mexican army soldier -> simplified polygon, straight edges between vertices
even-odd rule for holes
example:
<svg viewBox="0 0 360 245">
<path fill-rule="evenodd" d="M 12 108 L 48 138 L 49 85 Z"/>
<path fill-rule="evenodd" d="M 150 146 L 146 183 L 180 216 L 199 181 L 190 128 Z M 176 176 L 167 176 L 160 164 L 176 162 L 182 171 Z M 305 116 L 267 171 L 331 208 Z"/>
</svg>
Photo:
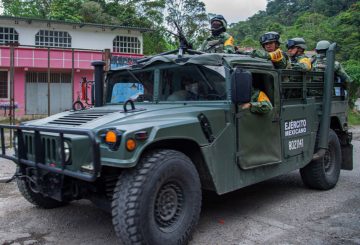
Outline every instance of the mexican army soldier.
<svg viewBox="0 0 360 245">
<path fill-rule="evenodd" d="M 263 114 L 267 113 L 273 109 L 272 103 L 266 93 L 261 90 L 258 86 L 254 86 L 258 84 L 257 83 L 253 84 L 251 94 L 251 99 L 249 103 L 242 104 L 241 107 L 243 109 L 248 109 L 253 113 L 259 114 Z"/>
<path fill-rule="evenodd" d="M 324 71 L 326 67 L 326 52 L 330 46 L 330 42 L 326 40 L 322 40 L 317 43 L 315 50 L 317 54 L 313 57 L 313 61 L 312 68 L 315 71 Z M 335 65 L 334 68 L 336 76 L 339 77 L 341 82 L 345 84 L 345 86 L 349 86 L 347 85 L 352 82 L 352 80 L 345 71 L 342 66 L 338 61 L 335 61 Z"/>
<path fill-rule="evenodd" d="M 307 57 L 304 53 L 307 47 L 304 39 L 300 37 L 298 37 L 287 40 L 286 47 L 287 47 L 291 62 L 291 68 L 294 69 L 310 71 L 312 66 L 311 63 L 311 59 Z"/>
<path fill-rule="evenodd" d="M 234 39 L 231 35 L 226 32 L 227 25 L 226 21 L 222 15 L 217 15 L 210 20 L 211 27 L 211 31 L 212 35 L 205 40 L 202 45 L 200 50 L 204 52 L 211 53 L 233 53 L 235 52 L 234 47 Z"/>
<path fill-rule="evenodd" d="M 253 57 L 263 58 L 264 59 L 271 60 L 273 64 L 276 69 L 283 69 L 290 68 L 290 61 L 286 53 L 280 49 L 280 37 L 279 33 L 275 32 L 271 31 L 273 32 L 268 32 L 264 34 L 260 37 L 259 41 L 264 50 L 254 50 L 249 53 L 238 50 L 237 53 L 244 54 L 248 54 L 252 56 Z"/>
</svg>

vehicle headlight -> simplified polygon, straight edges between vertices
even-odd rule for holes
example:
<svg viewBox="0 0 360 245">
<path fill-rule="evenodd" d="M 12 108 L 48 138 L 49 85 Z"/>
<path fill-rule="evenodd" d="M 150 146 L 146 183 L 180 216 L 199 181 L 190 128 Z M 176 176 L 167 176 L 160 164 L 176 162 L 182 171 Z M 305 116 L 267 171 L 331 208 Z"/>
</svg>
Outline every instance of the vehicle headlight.
<svg viewBox="0 0 360 245">
<path fill-rule="evenodd" d="M 15 152 L 17 152 L 18 148 L 18 137 L 15 133 L 14 135 L 13 140 L 13 147 Z"/>
<path fill-rule="evenodd" d="M 64 152 L 65 160 L 64 158 L 65 163 L 69 163 L 71 156 L 71 148 L 69 142 L 65 141 L 64 142 Z M 61 155 L 61 147 L 60 146 L 58 150 L 59 150 L 60 157 Z"/>
<path fill-rule="evenodd" d="M 71 155 L 71 151 L 70 146 L 68 142 L 64 141 L 64 148 L 65 158 L 65 162 L 69 162 Z"/>
</svg>

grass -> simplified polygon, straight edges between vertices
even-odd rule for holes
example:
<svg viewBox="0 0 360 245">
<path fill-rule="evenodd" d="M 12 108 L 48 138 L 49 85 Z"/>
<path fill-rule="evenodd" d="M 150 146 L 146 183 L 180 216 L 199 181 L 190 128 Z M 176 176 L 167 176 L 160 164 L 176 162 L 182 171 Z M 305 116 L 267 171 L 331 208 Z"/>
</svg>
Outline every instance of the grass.
<svg viewBox="0 0 360 245">
<path fill-rule="evenodd" d="M 350 111 L 348 115 L 348 121 L 350 125 L 360 125 L 360 112 L 359 112 L 355 110 L 350 110 Z"/>
</svg>

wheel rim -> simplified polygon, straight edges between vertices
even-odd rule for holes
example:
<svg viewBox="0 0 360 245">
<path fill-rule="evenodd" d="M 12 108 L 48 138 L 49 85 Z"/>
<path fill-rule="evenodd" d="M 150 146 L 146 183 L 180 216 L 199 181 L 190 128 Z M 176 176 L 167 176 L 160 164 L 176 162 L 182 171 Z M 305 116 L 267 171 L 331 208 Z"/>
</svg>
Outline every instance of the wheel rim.
<svg viewBox="0 0 360 245">
<path fill-rule="evenodd" d="M 324 156 L 323 161 L 325 173 L 329 174 L 330 173 L 333 171 L 335 164 L 334 160 L 335 162 L 334 150 L 333 150 L 331 145 L 329 145 L 329 149 L 326 152 Z"/>
<path fill-rule="evenodd" d="M 162 185 L 160 189 L 157 194 L 155 202 L 155 219 L 161 230 L 166 231 L 171 231 L 178 222 L 180 218 L 183 209 L 183 205 L 184 195 L 182 189 L 179 184 L 173 182 L 169 182 L 163 185 Z"/>
</svg>

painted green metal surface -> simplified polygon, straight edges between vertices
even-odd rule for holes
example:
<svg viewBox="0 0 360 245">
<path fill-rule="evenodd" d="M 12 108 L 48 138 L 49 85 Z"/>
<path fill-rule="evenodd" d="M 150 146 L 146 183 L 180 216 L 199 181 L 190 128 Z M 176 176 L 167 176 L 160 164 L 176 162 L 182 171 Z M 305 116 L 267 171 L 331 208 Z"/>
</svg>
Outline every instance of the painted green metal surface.
<svg viewBox="0 0 360 245">
<path fill-rule="evenodd" d="M 72 111 L 64 112 L 48 118 L 26 123 L 30 125 L 63 128 L 75 127 L 94 131 L 98 136 L 97 140 L 101 146 L 101 165 L 124 169 L 136 166 L 145 151 L 159 146 L 163 148 L 170 147 L 182 150 L 191 157 L 195 149 L 188 150 L 187 145 L 175 145 L 180 144 L 196 145 L 202 160 L 191 158 L 200 171 L 208 171 L 214 191 L 221 194 L 289 172 L 304 166 L 311 161 L 315 148 L 315 142 L 322 114 L 321 91 L 323 87 L 321 82 L 313 80 L 311 74 L 290 71 L 283 73 L 274 69 L 269 61 L 240 55 L 205 54 L 207 55 L 185 55 L 180 61 L 176 55 L 158 56 L 150 59 L 143 64 L 120 68 L 110 72 L 109 77 L 124 73 L 131 77 L 126 70 L 134 72 L 136 79 L 141 80 L 141 74 L 137 73 L 145 70 L 153 72 L 152 88 L 153 101 L 143 102 L 134 102 L 137 110 L 124 112 L 122 103 L 109 103 L 102 107 L 93 108 L 85 111 L 99 116 L 79 125 L 63 124 L 57 122 L 72 116 L 77 120 L 85 115 Z M 231 103 L 230 90 L 232 86 L 230 76 L 237 66 L 252 72 L 254 79 L 264 82 L 264 89 L 270 98 L 274 108 L 270 113 L 263 115 L 256 115 Z M 188 69 L 185 76 L 207 79 L 207 86 L 215 88 L 216 80 L 222 76 L 221 83 L 226 94 L 220 98 L 216 97 L 189 101 L 166 101 L 166 98 L 175 87 L 166 87 L 171 82 L 180 81 L 180 77 L 175 78 L 166 73 L 171 69 Z M 89 163 L 89 145 L 80 138 L 73 138 L 72 163 L 69 169 L 79 171 L 80 167 Z M 332 100 L 331 115 L 340 122 L 340 130 L 346 130 L 346 111 L 347 105 L 345 97 L 334 96 Z M 121 133 L 121 141 L 118 150 L 111 150 L 103 141 L 102 134 L 110 129 L 115 129 Z M 136 141 L 138 147 L 133 151 L 128 151 L 125 147 L 127 139 L 136 138 L 137 132 L 146 132 L 148 138 Z M 203 115 L 208 121 L 208 125 L 202 125 L 199 115 Z M 206 66 L 210 66 L 217 76 L 208 76 L 210 71 Z M 203 133 L 210 128 L 211 137 Z M 206 172 L 199 174 L 205 179 Z"/>
</svg>

